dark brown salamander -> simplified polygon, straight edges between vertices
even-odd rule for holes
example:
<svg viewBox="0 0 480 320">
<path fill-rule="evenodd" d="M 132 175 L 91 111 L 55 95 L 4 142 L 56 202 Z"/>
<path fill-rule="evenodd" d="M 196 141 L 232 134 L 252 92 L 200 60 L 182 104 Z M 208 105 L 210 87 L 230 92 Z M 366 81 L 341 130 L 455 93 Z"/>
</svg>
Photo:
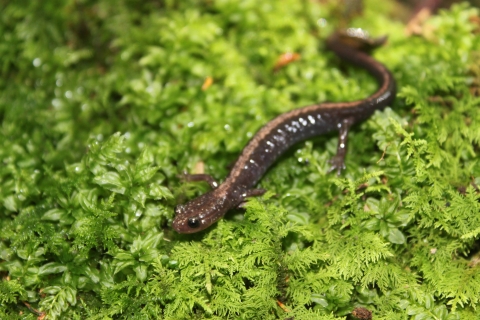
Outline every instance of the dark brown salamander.
<svg viewBox="0 0 480 320">
<path fill-rule="evenodd" d="M 213 189 L 185 204 L 176 206 L 176 216 L 173 223 L 173 228 L 180 233 L 193 233 L 205 229 L 224 216 L 227 211 L 240 205 L 248 196 L 257 196 L 263 194 L 264 190 L 253 188 L 271 165 L 288 149 L 293 145 L 309 138 L 335 130 L 339 130 L 339 140 L 337 153 L 331 161 L 333 170 L 340 172 L 344 167 L 344 158 L 346 150 L 348 128 L 353 124 L 360 122 L 371 116 L 375 110 L 380 110 L 392 103 L 396 93 L 396 88 L 394 78 L 387 68 L 362 51 L 369 45 L 376 45 L 367 39 L 363 33 L 357 29 L 350 29 L 346 34 L 335 33 L 326 42 L 326 46 L 342 59 L 365 69 L 375 77 L 379 84 L 379 89 L 372 95 L 362 100 L 349 102 L 327 102 L 304 107 L 287 112 L 278 116 L 260 129 L 243 150 L 225 181 L 219 185 L 209 175 L 193 175 L 187 176 L 187 180 L 204 180 L 210 183 Z M 359 46 L 364 46 L 360 51 Z"/>
</svg>

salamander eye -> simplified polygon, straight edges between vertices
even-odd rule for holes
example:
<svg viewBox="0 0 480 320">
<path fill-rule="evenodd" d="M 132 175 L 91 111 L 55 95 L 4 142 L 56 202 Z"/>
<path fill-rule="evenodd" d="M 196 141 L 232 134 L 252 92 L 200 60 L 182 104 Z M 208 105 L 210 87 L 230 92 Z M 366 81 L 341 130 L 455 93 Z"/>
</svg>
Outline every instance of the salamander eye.
<svg viewBox="0 0 480 320">
<path fill-rule="evenodd" d="M 187 223 L 190 228 L 195 229 L 199 227 L 200 227 L 200 220 L 197 218 L 189 218 Z"/>
</svg>

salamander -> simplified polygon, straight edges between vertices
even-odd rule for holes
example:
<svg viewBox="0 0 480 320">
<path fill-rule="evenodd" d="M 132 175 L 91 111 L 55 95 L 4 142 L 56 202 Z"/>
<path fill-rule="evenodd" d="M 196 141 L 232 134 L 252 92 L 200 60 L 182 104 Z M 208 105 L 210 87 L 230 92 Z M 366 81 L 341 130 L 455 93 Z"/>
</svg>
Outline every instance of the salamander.
<svg viewBox="0 0 480 320">
<path fill-rule="evenodd" d="M 173 228 L 180 233 L 194 233 L 205 229 L 223 217 L 226 212 L 241 205 L 247 197 L 262 195 L 266 191 L 254 188 L 269 167 L 290 147 L 301 141 L 336 130 L 340 131 L 337 152 L 331 161 L 332 166 L 330 171 L 337 170 L 338 174 L 345 168 L 344 161 L 347 145 L 347 137 L 349 128 L 354 124 L 366 120 L 377 110 L 381 110 L 392 103 L 396 94 L 396 85 L 392 73 L 382 64 L 369 55 L 368 51 L 384 42 L 386 38 L 375 41 L 368 38 L 365 32 L 359 29 L 350 29 L 343 33 L 336 32 L 326 40 L 326 47 L 343 60 L 367 70 L 379 83 L 377 91 L 365 99 L 348 102 L 324 102 L 292 110 L 278 116 L 266 124 L 253 136 L 236 161 L 228 176 L 220 185 L 209 176 L 204 174 L 186 176 L 187 180 L 193 181 L 204 180 L 211 184 L 212 190 L 184 204 L 177 205 L 175 209 L 176 215 L 173 222 Z"/>
</svg>

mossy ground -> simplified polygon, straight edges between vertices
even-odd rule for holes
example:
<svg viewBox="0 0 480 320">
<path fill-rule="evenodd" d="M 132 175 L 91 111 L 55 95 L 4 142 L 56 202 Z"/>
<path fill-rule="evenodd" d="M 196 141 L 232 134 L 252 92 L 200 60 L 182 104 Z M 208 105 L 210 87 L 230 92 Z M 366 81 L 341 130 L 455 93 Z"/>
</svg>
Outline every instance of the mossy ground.
<svg viewBox="0 0 480 320">
<path fill-rule="evenodd" d="M 253 319 L 352 319 L 352 309 L 363 306 L 373 312 L 375 319 L 474 319 L 480 317 L 480 266 L 478 261 L 480 226 L 480 97 L 480 45 L 478 11 L 462 4 L 427 21 L 420 36 L 405 36 L 404 24 L 396 19 L 396 5 L 387 1 L 366 1 L 363 14 L 353 18 L 347 25 L 366 28 L 373 35 L 389 34 L 389 42 L 374 55 L 391 69 L 398 83 L 399 94 L 394 104 L 351 131 L 345 172 L 339 177 L 327 173 L 329 159 L 335 153 L 336 134 L 327 135 L 297 145 L 278 162 L 259 183 L 271 193 L 250 201 L 245 212 L 235 211 L 205 232 L 187 236 L 177 234 L 170 229 L 175 204 L 207 191 L 203 183 L 182 183 L 177 176 L 184 171 L 195 172 L 203 164 L 204 170 L 220 180 L 254 132 L 274 116 L 297 107 L 321 101 L 343 101 L 363 98 L 373 92 L 377 85 L 365 71 L 343 65 L 323 47 L 322 40 L 340 24 L 335 1 L 284 0 L 244 1 L 46 1 L 17 1 L 0 5 L 0 30 L 0 319 L 32 319 L 46 316 L 50 319 Z M 276 72 L 271 72 L 279 56 L 286 52 L 297 52 L 302 58 Z M 214 84 L 202 91 L 205 78 L 211 77 Z"/>
</svg>

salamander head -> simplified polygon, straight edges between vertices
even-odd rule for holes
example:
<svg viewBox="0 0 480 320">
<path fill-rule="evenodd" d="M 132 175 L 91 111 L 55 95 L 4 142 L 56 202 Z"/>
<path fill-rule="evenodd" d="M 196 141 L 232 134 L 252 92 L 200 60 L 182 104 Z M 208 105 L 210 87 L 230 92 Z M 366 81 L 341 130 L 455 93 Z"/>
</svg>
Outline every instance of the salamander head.
<svg viewBox="0 0 480 320">
<path fill-rule="evenodd" d="M 215 189 L 192 200 L 185 204 L 177 205 L 175 209 L 176 216 L 173 222 L 173 228 L 179 233 L 189 234 L 201 231 L 207 228 L 221 218 L 222 218 L 227 211 L 236 206 L 236 204 L 223 193 L 222 195 L 215 191 L 219 189 Z"/>
</svg>

